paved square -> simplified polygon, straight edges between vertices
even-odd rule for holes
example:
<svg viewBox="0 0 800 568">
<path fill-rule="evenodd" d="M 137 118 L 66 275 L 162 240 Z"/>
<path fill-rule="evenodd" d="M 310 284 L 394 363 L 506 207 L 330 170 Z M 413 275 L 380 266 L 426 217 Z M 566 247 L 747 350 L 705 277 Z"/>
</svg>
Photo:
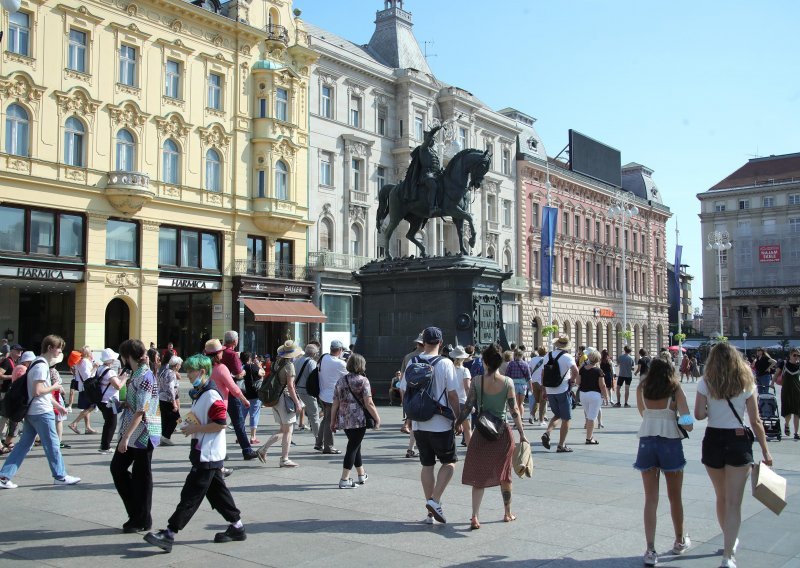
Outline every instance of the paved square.
<svg viewBox="0 0 800 568">
<path fill-rule="evenodd" d="M 54 487 L 41 449 L 34 448 L 16 478 L 19 489 L 0 491 L 4 530 L 0 536 L 0 565 L 7 566 L 140 566 L 322 566 L 474 566 L 640 566 L 645 545 L 642 524 L 643 493 L 640 476 L 632 467 L 640 418 L 635 408 L 603 409 L 606 428 L 597 432 L 598 446 L 584 446 L 583 416 L 579 408 L 568 441 L 575 451 L 571 455 L 544 451 L 539 440 L 543 429 L 526 424 L 527 435 L 534 445 L 534 478 L 514 481 L 513 508 L 519 519 L 510 525 L 502 522 L 502 501 L 499 489 L 487 489 L 481 511 L 482 529 L 469 531 L 470 488 L 460 484 L 461 462 L 443 500 L 448 525 L 427 526 L 421 522 L 425 515 L 417 460 L 404 458 L 407 438 L 399 432 L 401 412 L 397 407 L 379 407 L 385 425 L 380 432 L 368 432 L 362 452 L 370 478 L 366 485 L 350 491 L 337 489 L 342 457 L 314 453 L 310 432 L 298 433 L 290 456 L 302 466 L 294 470 L 277 468 L 279 448 L 271 450 L 267 464 L 242 461 L 232 433 L 228 430 L 229 464 L 237 470 L 228 480 L 249 535 L 243 543 L 213 544 L 213 533 L 225 529 L 225 521 L 205 503 L 186 529 L 178 534 L 172 554 L 165 554 L 144 542 L 141 534 L 123 535 L 119 527 L 127 518 L 108 471 L 110 456 L 98 455 L 99 436 L 78 436 L 67 430 L 66 441 L 74 446 L 63 453 L 70 473 L 84 480 L 73 488 Z M 770 445 L 778 471 L 789 480 L 789 505 L 778 518 L 746 494 L 738 559 L 741 567 L 800 568 L 800 507 L 797 496 L 800 485 L 800 442 L 786 440 Z M 694 544 L 684 557 L 671 557 L 672 531 L 664 484 L 661 493 L 657 546 L 661 564 L 684 567 L 718 567 L 722 539 L 714 514 L 714 492 L 699 458 L 703 424 L 683 443 L 688 463 L 684 485 L 685 524 Z M 175 506 L 188 469 L 188 441 L 182 440 L 174 447 L 156 448 L 153 464 L 155 483 L 153 507 L 154 529 L 163 527 Z M 264 412 L 259 437 L 275 430 L 270 410 Z M 687 396 L 694 401 L 694 385 L 686 385 Z M 343 434 L 337 434 L 337 446 L 346 446 Z M 101 424 L 100 414 L 94 414 L 94 426 Z"/>
</svg>

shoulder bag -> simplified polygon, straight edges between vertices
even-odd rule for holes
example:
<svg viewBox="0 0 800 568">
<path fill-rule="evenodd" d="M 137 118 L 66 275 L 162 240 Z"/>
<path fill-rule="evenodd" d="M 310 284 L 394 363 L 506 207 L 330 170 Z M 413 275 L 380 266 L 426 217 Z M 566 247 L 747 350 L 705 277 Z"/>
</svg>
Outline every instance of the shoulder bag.
<svg viewBox="0 0 800 568">
<path fill-rule="evenodd" d="M 494 441 L 499 440 L 505 430 L 505 425 L 504 420 L 488 411 L 482 409 L 483 380 L 486 378 L 482 376 L 480 381 L 479 404 L 478 414 L 476 422 L 476 428 L 483 437 L 489 441 Z"/>
<path fill-rule="evenodd" d="M 744 432 L 748 439 L 750 444 L 754 443 L 755 438 L 754 434 L 751 428 L 743 423 L 742 419 L 736 410 L 729 398 L 726 398 L 726 400 L 733 413 L 743 428 Z"/>
<path fill-rule="evenodd" d="M 370 414 L 363 403 L 355 394 L 349 384 L 349 380 L 347 375 L 345 375 L 345 379 L 347 387 L 355 401 L 356 401 L 361 408 L 363 412 L 365 418 L 366 428 L 371 429 L 375 429 L 375 421 L 374 417 Z"/>
</svg>

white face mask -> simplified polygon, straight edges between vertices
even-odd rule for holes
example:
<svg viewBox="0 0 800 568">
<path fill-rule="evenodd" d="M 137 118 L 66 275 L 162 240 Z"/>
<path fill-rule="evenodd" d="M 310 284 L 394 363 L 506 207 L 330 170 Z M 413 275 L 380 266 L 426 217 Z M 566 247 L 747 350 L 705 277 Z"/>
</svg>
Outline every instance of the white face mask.
<svg viewBox="0 0 800 568">
<path fill-rule="evenodd" d="M 48 354 L 48 355 L 44 357 L 48 360 L 49 366 L 57 365 L 63 361 L 63 352 L 60 352 L 58 355 L 52 356 Z"/>
</svg>

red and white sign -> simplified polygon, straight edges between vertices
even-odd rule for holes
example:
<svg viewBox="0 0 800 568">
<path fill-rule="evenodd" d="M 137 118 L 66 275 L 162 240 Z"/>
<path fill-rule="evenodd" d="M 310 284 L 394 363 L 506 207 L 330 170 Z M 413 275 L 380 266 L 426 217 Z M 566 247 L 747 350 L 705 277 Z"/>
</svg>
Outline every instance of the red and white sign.
<svg viewBox="0 0 800 568">
<path fill-rule="evenodd" d="M 781 262 L 781 254 L 780 245 L 768 245 L 764 246 L 759 246 L 759 261 L 762 263 L 770 263 Z"/>
</svg>

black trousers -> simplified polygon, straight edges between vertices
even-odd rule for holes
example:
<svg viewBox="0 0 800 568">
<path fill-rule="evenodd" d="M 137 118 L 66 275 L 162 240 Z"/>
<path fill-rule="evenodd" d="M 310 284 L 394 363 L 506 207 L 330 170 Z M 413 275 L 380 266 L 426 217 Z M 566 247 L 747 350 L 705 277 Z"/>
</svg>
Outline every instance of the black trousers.
<svg viewBox="0 0 800 568">
<path fill-rule="evenodd" d="M 152 526 L 151 510 L 152 500 L 153 482 L 151 466 L 152 462 L 153 446 L 149 441 L 147 449 L 129 448 L 125 453 L 115 452 L 110 465 L 111 474 L 116 488 L 125 506 L 129 519 L 129 523 L 135 526 L 144 528 Z"/>
<path fill-rule="evenodd" d="M 174 432 L 177 426 L 177 421 L 180 416 L 180 412 L 174 410 L 173 403 L 159 400 L 159 404 L 162 424 L 162 436 L 169 439 Z"/>
<path fill-rule="evenodd" d="M 348 440 L 347 447 L 344 456 L 343 468 L 348 470 L 355 466 L 356 467 L 362 467 L 361 446 L 366 431 L 366 427 L 362 428 L 346 429 L 344 431 Z"/>
<path fill-rule="evenodd" d="M 117 426 L 117 416 L 106 404 L 102 403 L 98 405 L 98 407 L 104 419 L 104 423 L 102 431 L 100 450 L 106 450 L 110 449 Z"/>
<path fill-rule="evenodd" d="M 221 469 L 200 469 L 193 466 L 185 481 L 181 494 L 181 499 L 175 511 L 168 521 L 168 528 L 175 533 L 181 530 L 186 526 L 201 504 L 204 498 L 207 498 L 212 508 L 218 511 L 226 521 L 232 524 L 240 520 L 240 512 L 236 505 L 230 492 L 225 483 Z"/>
</svg>

